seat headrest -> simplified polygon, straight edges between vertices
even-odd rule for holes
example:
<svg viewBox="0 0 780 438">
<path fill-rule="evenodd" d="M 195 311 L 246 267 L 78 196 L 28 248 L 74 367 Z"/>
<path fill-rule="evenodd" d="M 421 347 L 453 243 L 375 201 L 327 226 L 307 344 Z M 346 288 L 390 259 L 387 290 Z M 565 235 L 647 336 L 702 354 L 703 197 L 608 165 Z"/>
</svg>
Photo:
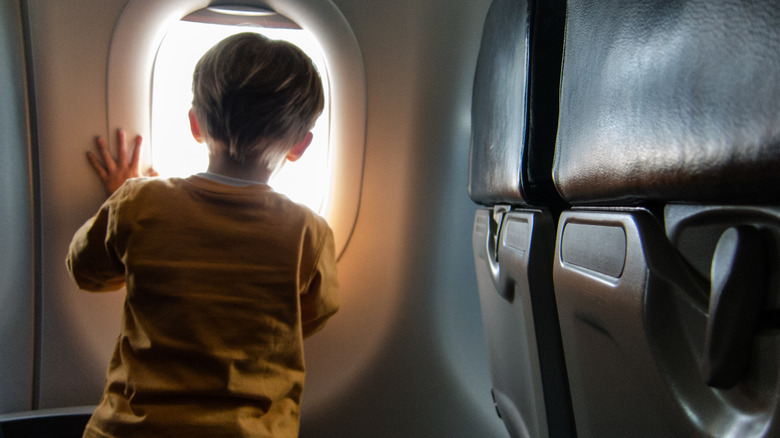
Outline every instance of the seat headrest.
<svg viewBox="0 0 780 438">
<path fill-rule="evenodd" d="M 774 0 L 753 1 L 733 0 L 571 0 L 568 5 L 561 91 L 560 115 L 554 171 L 556 187 L 567 201 L 577 204 L 640 202 L 646 200 L 674 201 L 775 202 L 780 198 L 780 3 Z"/>
<path fill-rule="evenodd" d="M 565 7 L 562 0 L 495 0 L 490 7 L 485 21 L 475 75 L 472 106 L 472 144 L 470 154 L 469 194 L 475 202 L 486 205 L 501 204 L 544 204 L 548 197 L 558 198 L 552 183 L 551 171 L 558 111 L 557 105 Z"/>
</svg>

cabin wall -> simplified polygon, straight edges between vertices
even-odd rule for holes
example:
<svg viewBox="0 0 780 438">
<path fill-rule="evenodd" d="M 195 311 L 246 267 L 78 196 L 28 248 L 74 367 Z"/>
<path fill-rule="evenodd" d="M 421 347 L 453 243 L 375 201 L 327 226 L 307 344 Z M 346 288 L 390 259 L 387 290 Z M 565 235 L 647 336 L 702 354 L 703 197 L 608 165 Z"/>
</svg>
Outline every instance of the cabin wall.
<svg viewBox="0 0 780 438">
<path fill-rule="evenodd" d="M 33 164 L 29 146 L 28 114 L 22 24 L 19 3 L 15 1 L 2 1 L 0 5 L 0 90 L 0 181 L 0 287 L 0 392 L 0 413 L 28 409 L 32 403 L 34 359 L 33 341 L 34 337 L 33 315 L 36 284 L 34 264 L 35 250 L 35 221 L 32 178 Z"/>
<path fill-rule="evenodd" d="M 37 126 L 41 181 L 42 249 L 42 284 L 39 327 L 41 339 L 37 346 L 40 359 L 37 408 L 96 404 L 102 390 L 102 379 L 118 332 L 123 294 L 118 293 L 96 294 L 82 292 L 77 289 L 65 269 L 64 259 L 72 234 L 100 205 L 107 195 L 85 159 L 85 152 L 92 147 L 95 135 L 107 135 L 105 87 L 105 77 L 110 36 L 116 19 L 124 6 L 124 1 L 82 0 L 28 0 L 37 104 Z"/>
<path fill-rule="evenodd" d="M 471 90 L 482 25 L 490 1 L 401 0 L 397 1 L 335 0 L 357 37 L 365 63 L 368 107 L 365 164 L 359 217 L 351 240 L 339 264 L 342 308 L 325 329 L 306 343 L 308 372 L 301 437 L 500 437 L 506 434 L 493 409 L 470 242 L 474 207 L 467 195 L 468 150 L 470 139 Z M 41 165 L 42 265 L 40 368 L 36 409 L 96 404 L 102 389 L 103 375 L 118 332 L 123 293 L 93 294 L 77 290 L 64 268 L 64 257 L 72 234 L 98 207 L 106 195 L 84 157 L 95 135 L 107 135 L 105 78 L 110 34 L 126 2 L 122 0 L 28 0 L 38 111 L 38 133 Z"/>
<path fill-rule="evenodd" d="M 475 206 L 467 196 L 468 151 L 470 143 L 471 89 L 483 23 L 490 1 L 420 1 L 368 2 L 364 0 L 339 0 L 335 2 L 355 31 L 366 65 L 368 113 L 365 172 L 360 212 L 353 240 L 340 263 L 343 309 L 323 332 L 306 346 L 309 375 L 306 399 L 319 408 L 303 412 L 302 436 L 344 436 L 495 437 L 507 435 L 493 408 L 482 330 L 470 239 Z"/>
</svg>

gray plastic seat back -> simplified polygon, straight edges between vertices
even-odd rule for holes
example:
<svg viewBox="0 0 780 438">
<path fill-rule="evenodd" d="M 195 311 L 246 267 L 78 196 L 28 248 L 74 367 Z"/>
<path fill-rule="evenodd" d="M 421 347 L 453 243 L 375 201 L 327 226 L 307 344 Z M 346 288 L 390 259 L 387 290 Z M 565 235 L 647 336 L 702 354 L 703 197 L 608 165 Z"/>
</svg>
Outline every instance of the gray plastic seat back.
<svg viewBox="0 0 780 438">
<path fill-rule="evenodd" d="M 568 4 L 558 133 L 554 169 L 555 186 L 573 208 L 563 212 L 558 222 L 554 268 L 554 283 L 577 433 L 582 437 L 646 436 L 749 437 L 780 436 L 780 338 L 778 331 L 780 300 L 780 21 L 780 3 L 775 1 L 631 0 L 570 0 Z"/>
<path fill-rule="evenodd" d="M 487 16 L 475 75 L 472 114 L 473 137 L 471 150 L 469 192 L 475 202 L 488 206 L 476 212 L 472 239 L 483 324 L 491 372 L 492 392 L 498 413 L 512 437 L 573 437 L 571 409 L 552 280 L 552 264 L 555 227 L 549 209 L 559 206 L 560 200 L 552 184 L 551 172 L 557 116 L 558 83 L 562 46 L 564 6 L 561 1 L 494 0 Z"/>
</svg>

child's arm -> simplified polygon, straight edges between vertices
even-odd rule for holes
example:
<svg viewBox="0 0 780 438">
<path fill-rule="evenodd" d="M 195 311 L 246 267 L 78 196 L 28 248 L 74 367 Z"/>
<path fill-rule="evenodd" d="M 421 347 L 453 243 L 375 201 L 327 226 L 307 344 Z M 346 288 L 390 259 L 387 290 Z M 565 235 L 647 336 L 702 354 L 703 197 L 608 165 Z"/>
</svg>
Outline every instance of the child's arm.
<svg viewBox="0 0 780 438">
<path fill-rule="evenodd" d="M 121 129 L 117 131 L 118 151 L 118 158 L 115 160 L 109 152 L 105 140 L 101 137 L 96 137 L 96 145 L 104 162 L 100 161 L 96 154 L 91 151 L 87 152 L 87 157 L 90 163 L 101 179 L 104 186 L 110 195 L 115 191 L 128 179 L 143 176 L 140 167 L 140 156 L 142 141 L 141 135 L 136 136 L 131 158 L 129 163 L 127 159 L 127 148 L 125 138 L 125 132 Z M 150 168 L 148 172 L 148 176 L 157 176 L 158 174 L 154 169 Z"/>
<path fill-rule="evenodd" d="M 313 278 L 310 284 L 308 292 L 301 296 L 301 305 L 303 329 L 303 337 L 307 338 L 320 330 L 331 316 L 336 313 L 339 307 L 338 294 L 338 288 L 334 240 L 332 233 L 328 228 L 324 244 L 317 261 Z"/>
<path fill-rule="evenodd" d="M 119 290 L 125 283 L 125 268 L 118 256 L 106 243 L 109 215 L 113 204 L 110 198 L 94 216 L 85 223 L 75 234 L 71 242 L 66 259 L 66 265 L 71 276 L 81 289 L 93 291 Z M 116 161 L 108 151 L 105 140 L 101 137 L 96 138 L 96 144 L 103 161 L 102 163 L 94 152 L 87 152 L 87 158 L 101 179 L 107 191 L 112 194 L 128 179 L 141 176 L 140 167 L 141 136 L 137 136 L 130 161 L 128 162 L 124 131 L 118 130 L 117 134 L 118 146 L 118 157 Z M 156 172 L 150 168 L 150 175 L 156 176 Z"/>
<path fill-rule="evenodd" d="M 81 289 L 91 291 L 107 291 L 120 289 L 125 284 L 125 266 L 114 251 L 106 244 L 106 237 L 108 226 L 108 218 L 110 210 L 110 199 L 99 211 L 96 215 L 86 222 L 75 234 L 71 242 L 66 259 L 66 265 L 71 276 Z"/>
</svg>

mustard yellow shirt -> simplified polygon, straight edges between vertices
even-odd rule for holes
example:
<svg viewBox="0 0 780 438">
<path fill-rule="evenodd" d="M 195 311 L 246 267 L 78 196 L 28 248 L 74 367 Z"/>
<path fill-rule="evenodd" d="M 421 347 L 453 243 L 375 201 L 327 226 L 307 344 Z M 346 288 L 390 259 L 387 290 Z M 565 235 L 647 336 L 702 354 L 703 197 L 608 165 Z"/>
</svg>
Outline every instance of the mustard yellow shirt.
<svg viewBox="0 0 780 438">
<path fill-rule="evenodd" d="M 87 437 L 294 437 L 298 436 L 300 403 L 304 382 L 303 338 L 319 330 L 338 308 L 335 253 L 332 232 L 322 218 L 264 185 L 230 186 L 197 176 L 182 179 L 129 179 L 73 237 L 67 258 L 68 269 L 80 288 L 93 292 L 127 288 L 120 333 L 107 373 L 104 394 L 84 433 Z"/>
</svg>

